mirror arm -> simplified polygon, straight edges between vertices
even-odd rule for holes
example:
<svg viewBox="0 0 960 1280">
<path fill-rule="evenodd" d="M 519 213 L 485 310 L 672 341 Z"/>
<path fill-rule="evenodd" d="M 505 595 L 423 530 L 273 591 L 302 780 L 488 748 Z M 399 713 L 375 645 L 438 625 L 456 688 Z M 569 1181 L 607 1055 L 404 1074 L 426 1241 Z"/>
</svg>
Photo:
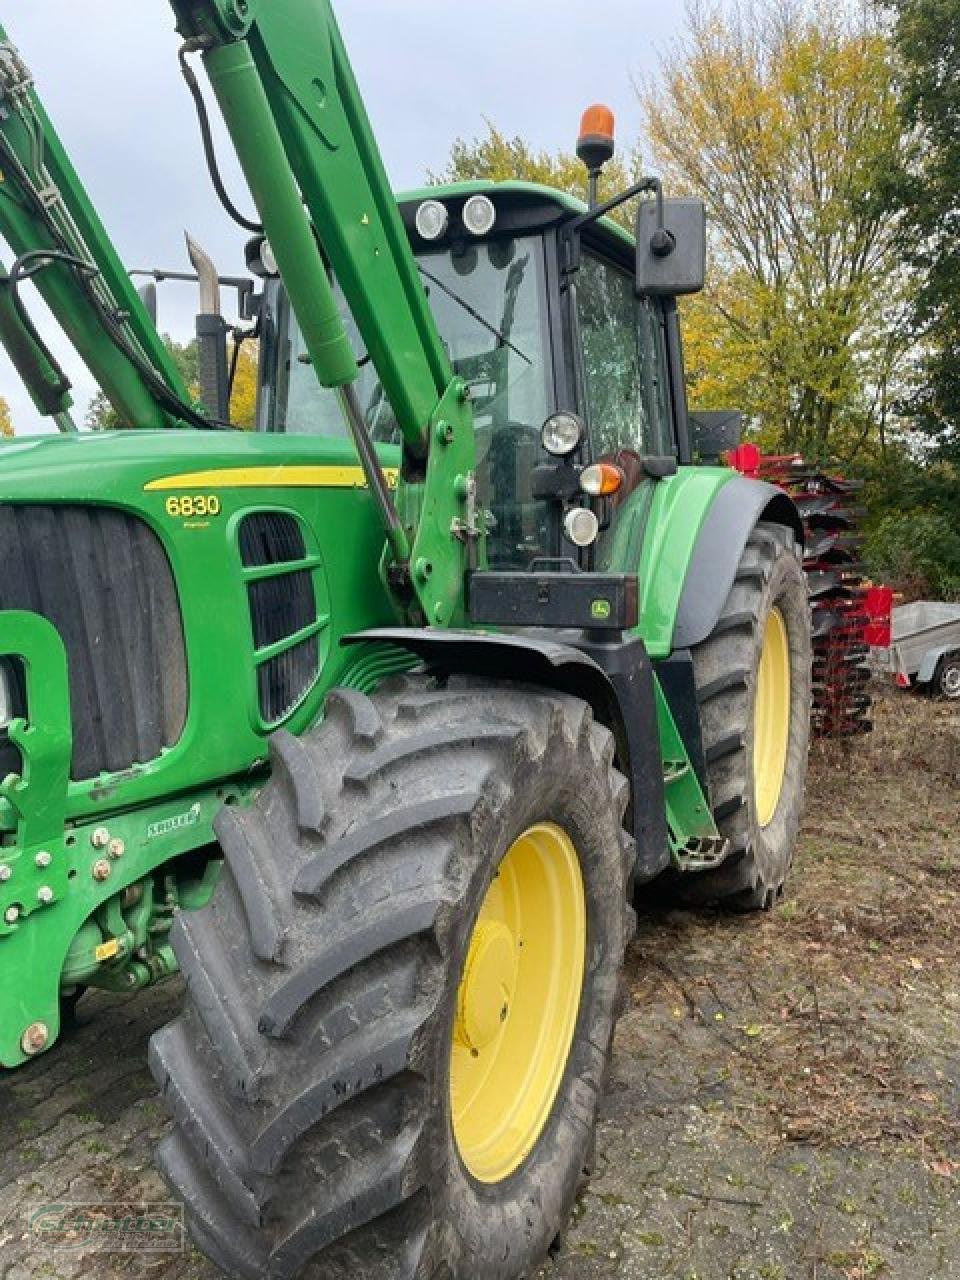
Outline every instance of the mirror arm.
<svg viewBox="0 0 960 1280">
<path fill-rule="evenodd" d="M 652 192 L 655 196 L 657 207 L 657 227 L 651 242 L 651 251 L 657 256 L 666 256 L 672 251 L 675 242 L 671 234 L 665 228 L 663 187 L 659 177 L 647 176 L 614 197 L 580 215 L 569 224 L 567 230 L 573 234 L 578 233 L 583 227 L 592 223 L 639 195 Z"/>
</svg>

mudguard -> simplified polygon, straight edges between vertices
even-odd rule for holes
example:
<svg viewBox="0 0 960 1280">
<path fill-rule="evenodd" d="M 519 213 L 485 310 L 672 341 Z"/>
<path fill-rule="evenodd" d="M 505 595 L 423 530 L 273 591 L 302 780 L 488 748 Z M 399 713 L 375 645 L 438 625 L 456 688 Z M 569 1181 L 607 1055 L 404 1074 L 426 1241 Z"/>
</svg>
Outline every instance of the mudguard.
<svg viewBox="0 0 960 1280">
<path fill-rule="evenodd" d="M 758 521 L 765 520 L 786 526 L 803 546 L 803 528 L 796 507 L 782 490 L 760 480 L 749 480 L 744 476 L 735 476 L 717 494 L 703 521 L 684 581 L 673 629 L 673 649 L 688 649 L 704 641 L 716 625 L 724 602 L 729 594 L 747 540 Z"/>
<path fill-rule="evenodd" d="M 642 640 L 637 636 L 592 637 L 583 632 L 526 632 L 497 634 L 442 629 L 380 628 L 345 636 L 342 644 L 388 643 L 411 651 L 435 671 L 468 674 L 532 684 L 572 694 L 589 703 L 597 719 L 613 732 L 617 746 L 617 764 L 631 784 L 631 801 L 626 821 L 637 843 L 636 876 L 639 881 L 648 881 L 670 864 L 653 670 Z"/>
</svg>

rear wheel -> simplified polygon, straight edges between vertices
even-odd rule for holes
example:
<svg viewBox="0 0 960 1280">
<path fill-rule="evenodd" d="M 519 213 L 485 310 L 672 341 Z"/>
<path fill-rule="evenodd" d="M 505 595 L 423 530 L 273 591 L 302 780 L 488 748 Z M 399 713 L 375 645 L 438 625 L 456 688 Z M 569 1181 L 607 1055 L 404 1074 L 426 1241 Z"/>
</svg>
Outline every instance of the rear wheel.
<svg viewBox="0 0 960 1280">
<path fill-rule="evenodd" d="M 540 1260 L 564 1224 L 584 1175 L 614 1026 L 623 954 L 633 918 L 627 905 L 634 848 L 621 826 L 627 783 L 612 769 L 613 741 L 581 701 L 558 694 L 466 680 L 443 686 L 411 676 L 370 697 L 335 690 L 323 725 L 303 739 L 275 736 L 273 778 L 252 809 L 224 809 L 216 825 L 225 856 L 225 874 L 209 908 L 179 917 L 174 944 L 189 986 L 185 1012 L 151 1042 L 151 1063 L 177 1123 L 160 1152 L 161 1168 L 187 1207 L 197 1243 L 222 1267 L 236 1275 L 374 1280 L 514 1280 Z"/>
<path fill-rule="evenodd" d="M 711 802 L 718 828 L 732 846 L 726 861 L 713 871 L 685 876 L 680 883 L 682 896 L 690 903 L 722 902 L 739 909 L 769 908 L 780 895 L 791 863 L 802 813 L 809 744 L 811 689 L 810 615 L 805 579 L 793 535 L 782 526 L 761 523 L 753 531 L 741 558 L 736 577 L 712 635 L 692 651 Z"/>
</svg>

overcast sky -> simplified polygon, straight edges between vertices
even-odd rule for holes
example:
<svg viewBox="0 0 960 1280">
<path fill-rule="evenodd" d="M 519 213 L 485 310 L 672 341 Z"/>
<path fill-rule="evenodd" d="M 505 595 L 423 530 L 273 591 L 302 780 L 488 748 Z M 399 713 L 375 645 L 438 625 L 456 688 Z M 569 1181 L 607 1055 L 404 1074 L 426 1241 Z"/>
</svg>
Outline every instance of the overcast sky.
<svg viewBox="0 0 960 1280">
<path fill-rule="evenodd" d="M 420 184 L 427 170 L 442 168 L 454 138 L 482 135 L 485 118 L 543 148 L 573 147 L 581 109 L 598 99 L 616 110 L 624 146 L 637 137 L 640 118 L 630 76 L 654 69 L 657 51 L 680 31 L 684 0 L 592 0 L 487 0 L 480 4 L 453 4 L 432 0 L 339 0 L 336 9 L 392 182 L 399 189 Z M 185 270 L 183 231 L 188 229 L 210 250 L 224 275 L 243 271 L 243 235 L 222 213 L 207 178 L 193 109 L 177 68 L 178 39 L 166 0 L 31 0 L 30 4 L 2 1 L 1 17 L 34 73 L 39 92 L 128 268 L 157 265 Z M 192 337 L 193 289 L 168 284 L 161 289 L 160 327 L 180 338 Z M 10 402 L 18 434 L 46 428 L 0 352 L 0 393 Z M 43 329 L 74 382 L 81 412 L 93 388 L 89 376 L 46 320 Z M 238 204 L 249 205 L 225 140 L 220 149 Z"/>
</svg>

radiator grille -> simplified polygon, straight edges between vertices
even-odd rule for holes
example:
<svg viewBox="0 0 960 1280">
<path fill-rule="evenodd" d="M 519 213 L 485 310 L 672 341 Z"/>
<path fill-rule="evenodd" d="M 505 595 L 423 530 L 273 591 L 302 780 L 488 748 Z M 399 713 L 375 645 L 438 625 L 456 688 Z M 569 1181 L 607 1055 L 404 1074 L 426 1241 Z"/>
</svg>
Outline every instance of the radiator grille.
<svg viewBox="0 0 960 1280">
<path fill-rule="evenodd" d="M 248 582 L 247 589 L 257 666 L 257 683 L 260 712 L 265 724 L 276 724 L 293 709 L 316 680 L 320 667 L 317 602 L 312 568 L 303 566 L 308 557 L 303 531 L 296 518 L 283 512 L 255 512 L 243 520 L 238 531 L 238 544 L 243 568 L 258 575 Z M 282 649 L 268 656 L 262 651 L 280 645 Z M 314 634 L 302 634 L 313 627 Z"/>
<path fill-rule="evenodd" d="M 139 518 L 104 507 L 64 505 L 0 505 L 0 609 L 22 609 L 42 614 L 58 629 L 67 651 L 73 731 L 72 777 L 81 780 L 153 760 L 181 738 L 187 711 L 187 670 L 180 610 L 171 567 L 156 535 Z"/>
<path fill-rule="evenodd" d="M 247 568 L 303 560 L 306 556 L 306 548 L 302 531 L 297 519 L 286 513 L 269 511 L 254 513 L 244 518 L 237 533 L 242 564 Z"/>
</svg>

